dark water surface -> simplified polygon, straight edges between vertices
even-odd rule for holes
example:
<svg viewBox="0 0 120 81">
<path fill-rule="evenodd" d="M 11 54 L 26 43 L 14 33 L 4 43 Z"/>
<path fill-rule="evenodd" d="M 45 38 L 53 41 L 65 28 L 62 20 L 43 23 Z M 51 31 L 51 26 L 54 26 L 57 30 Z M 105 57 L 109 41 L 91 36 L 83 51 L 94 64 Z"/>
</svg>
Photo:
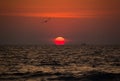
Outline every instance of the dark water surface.
<svg viewBox="0 0 120 81">
<path fill-rule="evenodd" d="M 120 81 L 120 46 L 104 46 L 96 45 L 70 46 L 48 46 L 30 45 L 4 45 L 0 46 L 0 81 Z"/>
</svg>

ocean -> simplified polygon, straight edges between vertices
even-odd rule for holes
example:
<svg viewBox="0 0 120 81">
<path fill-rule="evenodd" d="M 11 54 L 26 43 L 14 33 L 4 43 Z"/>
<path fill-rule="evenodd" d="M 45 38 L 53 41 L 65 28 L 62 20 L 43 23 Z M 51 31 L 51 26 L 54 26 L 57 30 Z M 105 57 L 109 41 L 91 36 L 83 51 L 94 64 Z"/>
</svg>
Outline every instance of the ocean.
<svg viewBox="0 0 120 81">
<path fill-rule="evenodd" d="M 0 48 L 0 81 L 120 81 L 120 46 L 116 45 L 76 45 L 78 46 L 72 45 L 65 45 L 61 46 L 49 45 L 1 45 Z"/>
</svg>

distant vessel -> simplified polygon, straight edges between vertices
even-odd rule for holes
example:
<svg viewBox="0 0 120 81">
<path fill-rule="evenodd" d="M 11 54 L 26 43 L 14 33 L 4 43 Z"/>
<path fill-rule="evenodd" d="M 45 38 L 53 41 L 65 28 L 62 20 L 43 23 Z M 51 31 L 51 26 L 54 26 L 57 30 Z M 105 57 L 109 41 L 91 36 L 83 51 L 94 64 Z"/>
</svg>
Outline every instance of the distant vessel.
<svg viewBox="0 0 120 81">
<path fill-rule="evenodd" d="M 81 43 L 81 46 L 86 46 L 88 44 L 84 43 Z"/>
</svg>

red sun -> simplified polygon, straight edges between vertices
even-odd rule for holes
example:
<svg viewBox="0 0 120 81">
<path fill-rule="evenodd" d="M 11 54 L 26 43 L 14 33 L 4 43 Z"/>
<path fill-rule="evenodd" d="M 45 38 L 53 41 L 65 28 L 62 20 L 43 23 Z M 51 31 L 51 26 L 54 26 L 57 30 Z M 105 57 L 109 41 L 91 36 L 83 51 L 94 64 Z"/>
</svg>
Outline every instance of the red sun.
<svg viewBox="0 0 120 81">
<path fill-rule="evenodd" d="M 54 43 L 57 45 L 64 45 L 65 43 L 65 39 L 62 37 L 58 37 L 54 39 Z"/>
</svg>

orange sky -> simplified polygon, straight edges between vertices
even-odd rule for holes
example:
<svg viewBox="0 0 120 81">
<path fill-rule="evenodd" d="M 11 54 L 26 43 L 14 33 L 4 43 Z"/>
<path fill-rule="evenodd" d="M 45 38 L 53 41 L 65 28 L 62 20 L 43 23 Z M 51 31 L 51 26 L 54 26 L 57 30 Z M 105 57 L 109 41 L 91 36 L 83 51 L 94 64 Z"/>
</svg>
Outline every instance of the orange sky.
<svg viewBox="0 0 120 81">
<path fill-rule="evenodd" d="M 43 43 L 47 44 L 47 43 L 51 44 L 51 41 L 47 41 L 49 40 L 56 37 L 61 36 L 69 39 L 73 41 L 71 43 L 76 44 L 74 43 L 78 44 L 81 42 L 96 43 L 110 43 L 115 44 L 120 43 L 120 37 L 117 35 L 120 35 L 120 31 L 119 33 L 120 27 L 120 0 L 0 0 L 0 44 L 7 43 L 34 43 L 43 44 Z"/>
<path fill-rule="evenodd" d="M 96 17 L 109 15 L 113 15 L 120 14 L 120 9 L 119 5 L 120 1 L 118 0 L 0 0 L 0 15 L 4 15 L 21 16 L 26 16 L 43 17 L 83 17 L 81 18 L 88 17 Z"/>
</svg>

